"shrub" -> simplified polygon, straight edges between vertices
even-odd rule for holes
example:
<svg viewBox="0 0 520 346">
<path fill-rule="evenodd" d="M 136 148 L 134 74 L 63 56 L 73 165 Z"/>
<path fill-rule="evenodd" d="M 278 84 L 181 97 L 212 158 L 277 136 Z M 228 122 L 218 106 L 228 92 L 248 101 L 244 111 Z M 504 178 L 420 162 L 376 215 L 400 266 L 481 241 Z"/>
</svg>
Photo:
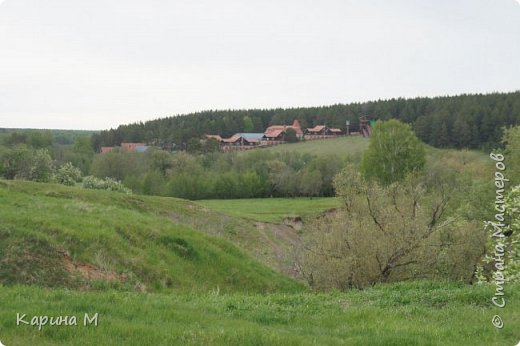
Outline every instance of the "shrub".
<svg viewBox="0 0 520 346">
<path fill-rule="evenodd" d="M 30 175 L 29 180 L 41 182 L 47 182 L 51 181 L 53 172 L 53 166 L 52 159 L 47 149 L 38 149 L 33 153 Z"/>
<path fill-rule="evenodd" d="M 132 191 L 123 185 L 121 182 L 109 177 L 102 179 L 91 176 L 88 176 L 83 179 L 83 185 L 82 183 L 83 188 L 90 189 L 98 189 L 111 191 L 120 192 L 128 194 L 132 194 Z"/>
<path fill-rule="evenodd" d="M 487 253 L 482 262 L 477 268 L 476 275 L 479 283 L 493 281 L 493 273 L 496 272 L 495 253 L 495 247 L 498 243 L 502 243 L 505 249 L 503 258 L 505 265 L 503 271 L 503 275 L 508 282 L 520 282 L 520 250 L 518 246 L 520 243 L 520 185 L 516 185 L 510 190 L 505 199 L 505 215 L 507 218 L 505 224 L 507 225 L 503 230 L 503 237 L 493 237 L 490 235 L 497 231 L 493 227 L 488 225 L 488 239 L 486 251 Z"/>
<path fill-rule="evenodd" d="M 344 205 L 335 214 L 320 218 L 308 226 L 301 267 L 310 285 L 317 289 L 338 289 L 361 288 L 384 282 L 392 282 L 424 278 L 432 279 L 439 278 L 471 282 L 476 265 L 483 254 L 485 235 L 478 231 L 478 223 L 458 216 L 459 198 L 467 193 L 467 183 L 453 172 L 437 168 L 429 171 L 425 176 L 419 177 L 410 176 L 401 182 L 385 186 L 373 181 L 364 181 L 354 169 L 348 169 L 339 174 L 335 181 L 336 191 Z"/>
<path fill-rule="evenodd" d="M 80 169 L 73 166 L 72 163 L 69 162 L 59 167 L 55 178 L 57 182 L 64 185 L 71 186 L 75 185 L 75 183 L 80 182 L 82 178 L 82 175 Z"/>
</svg>

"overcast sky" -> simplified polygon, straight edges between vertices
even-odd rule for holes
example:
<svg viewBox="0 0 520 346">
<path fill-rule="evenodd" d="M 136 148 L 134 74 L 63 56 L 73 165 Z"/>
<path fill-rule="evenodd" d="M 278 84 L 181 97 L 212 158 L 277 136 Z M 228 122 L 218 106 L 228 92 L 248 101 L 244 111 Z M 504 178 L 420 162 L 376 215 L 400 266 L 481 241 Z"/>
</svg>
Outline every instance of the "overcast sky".
<svg viewBox="0 0 520 346">
<path fill-rule="evenodd" d="M 230 109 L 315 106 L 399 97 L 450 95 L 467 93 L 520 90 L 520 3 L 514 0 L 325 0 L 316 1 L 296 0 L 185 0 L 0 0 L 0 127 L 87 129 L 105 129 L 127 123 L 210 109 Z"/>
</svg>

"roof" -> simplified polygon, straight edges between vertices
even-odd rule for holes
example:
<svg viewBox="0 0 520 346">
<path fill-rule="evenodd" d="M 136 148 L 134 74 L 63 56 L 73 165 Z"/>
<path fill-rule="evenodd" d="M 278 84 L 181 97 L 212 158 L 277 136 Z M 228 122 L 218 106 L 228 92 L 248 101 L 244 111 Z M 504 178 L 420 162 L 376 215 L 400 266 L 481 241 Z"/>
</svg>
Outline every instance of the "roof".
<svg viewBox="0 0 520 346">
<path fill-rule="evenodd" d="M 261 140 L 264 134 L 262 133 L 237 133 L 237 135 L 239 135 L 248 140 L 248 141 L 257 140 Z"/>
<path fill-rule="evenodd" d="M 274 138 L 278 137 L 278 136 L 284 132 L 283 126 L 281 126 L 283 128 L 278 128 L 279 126 L 271 126 L 273 127 L 269 127 L 264 134 L 265 137 Z"/>
<path fill-rule="evenodd" d="M 224 142 L 227 143 L 232 143 L 236 142 L 242 138 L 243 137 L 238 134 L 236 134 L 229 138 L 225 138 L 221 140 Z"/>
<path fill-rule="evenodd" d="M 256 134 L 261 136 L 258 138 L 248 138 L 239 133 L 237 133 L 231 137 L 222 139 L 223 142 L 226 143 L 235 143 L 239 141 L 244 141 L 249 143 L 253 143 L 258 142 L 260 141 L 263 135 L 264 134 Z"/>
<path fill-rule="evenodd" d="M 273 125 L 271 126 L 270 126 L 266 129 L 264 133 L 278 130 L 282 130 L 282 131 L 288 126 L 284 125 Z"/>
<path fill-rule="evenodd" d="M 123 147 L 138 146 L 145 146 L 145 143 L 137 142 L 125 142 L 121 143 L 122 148 Z"/>
<path fill-rule="evenodd" d="M 214 139 L 220 142 L 221 140 L 222 142 L 222 137 L 219 135 L 206 135 L 204 136 L 208 139 Z"/>
<path fill-rule="evenodd" d="M 330 128 L 328 129 L 332 132 L 342 132 L 342 130 L 338 128 Z"/>
<path fill-rule="evenodd" d="M 148 146 L 139 146 L 135 147 L 134 151 L 140 153 L 141 153 L 145 152 L 148 148 Z"/>
<path fill-rule="evenodd" d="M 293 124 L 291 125 L 273 125 L 268 127 L 264 133 L 264 136 L 267 137 L 272 138 L 277 137 L 288 129 L 291 128 L 295 131 L 297 135 L 302 135 L 303 133 L 300 124 L 298 120 L 294 120 Z"/>
<path fill-rule="evenodd" d="M 319 132 L 326 128 L 328 126 L 324 125 L 316 125 L 316 126 L 312 128 L 310 128 L 306 129 L 310 132 Z"/>
<path fill-rule="evenodd" d="M 99 149 L 101 149 L 101 153 L 106 153 L 111 151 L 115 149 L 114 148 L 113 146 L 103 146 Z"/>
</svg>

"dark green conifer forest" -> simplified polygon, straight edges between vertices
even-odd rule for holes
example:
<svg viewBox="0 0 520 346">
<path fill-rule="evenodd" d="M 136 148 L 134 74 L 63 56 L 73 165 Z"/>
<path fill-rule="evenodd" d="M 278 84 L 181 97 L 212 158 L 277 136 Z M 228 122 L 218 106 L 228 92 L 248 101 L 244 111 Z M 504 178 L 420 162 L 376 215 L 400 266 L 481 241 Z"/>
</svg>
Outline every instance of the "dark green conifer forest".
<svg viewBox="0 0 520 346">
<path fill-rule="evenodd" d="M 197 138 L 207 134 L 218 134 L 225 137 L 240 132 L 262 132 L 271 124 L 291 124 L 294 119 L 298 119 L 304 128 L 321 124 L 344 129 L 346 120 L 350 120 L 350 131 L 356 131 L 359 124 L 359 116 L 368 115 L 381 120 L 396 119 L 411 125 L 419 138 L 426 143 L 436 147 L 471 148 L 489 149 L 500 146 L 502 127 L 520 125 L 520 91 L 508 93 L 481 94 L 437 97 L 433 98 L 423 97 L 408 99 L 401 98 L 360 103 L 340 104 L 320 107 L 237 110 L 211 110 L 179 116 L 172 116 L 144 122 L 124 125 L 93 135 L 94 150 L 103 145 L 107 146 L 118 145 L 122 142 L 144 142 L 166 148 L 184 149 L 191 138 Z"/>
</svg>

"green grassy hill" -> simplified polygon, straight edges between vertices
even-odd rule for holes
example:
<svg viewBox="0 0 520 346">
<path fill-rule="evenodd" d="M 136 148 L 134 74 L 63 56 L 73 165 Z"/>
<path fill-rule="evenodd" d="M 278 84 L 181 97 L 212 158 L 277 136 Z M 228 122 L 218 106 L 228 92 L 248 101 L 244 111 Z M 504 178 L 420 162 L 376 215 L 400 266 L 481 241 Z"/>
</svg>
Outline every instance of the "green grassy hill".
<svg viewBox="0 0 520 346">
<path fill-rule="evenodd" d="M 264 150 L 274 152 L 298 152 L 303 154 L 307 153 L 320 156 L 321 155 L 336 155 L 340 157 L 350 157 L 359 158 L 364 150 L 368 147 L 369 139 L 361 136 L 351 136 L 349 137 L 342 137 L 300 142 L 280 145 L 258 149 L 259 150 Z M 251 150 L 239 153 L 246 156 Z"/>
<path fill-rule="evenodd" d="M 83 289 L 111 287 L 134 290 L 151 291 L 169 290 L 182 291 L 264 292 L 301 290 L 303 286 L 277 273 L 245 253 L 249 250 L 239 248 L 241 242 L 246 243 L 263 236 L 252 229 L 248 230 L 241 221 L 232 219 L 186 201 L 169 198 L 130 196 L 123 194 L 20 181 L 0 181 L 0 280 L 0 284 L 27 284 L 50 287 L 65 287 Z M 225 238 L 236 239 L 234 244 Z M 261 241 L 257 246 L 262 247 Z"/>
</svg>

